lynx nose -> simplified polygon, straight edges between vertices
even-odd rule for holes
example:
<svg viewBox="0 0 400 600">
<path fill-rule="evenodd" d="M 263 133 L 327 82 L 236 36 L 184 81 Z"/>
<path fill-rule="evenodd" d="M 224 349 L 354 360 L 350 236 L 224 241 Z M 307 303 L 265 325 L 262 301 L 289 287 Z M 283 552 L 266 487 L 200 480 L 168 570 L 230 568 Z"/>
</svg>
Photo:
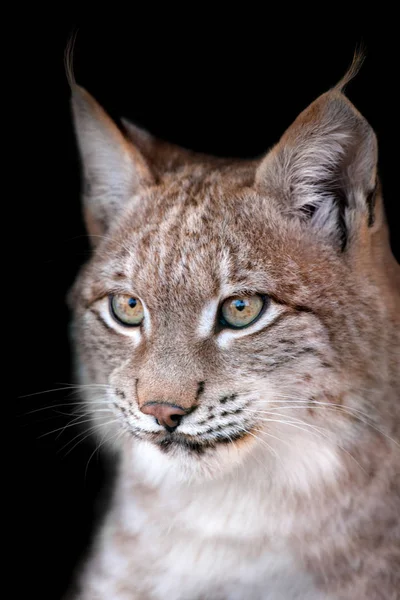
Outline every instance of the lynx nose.
<svg viewBox="0 0 400 600">
<path fill-rule="evenodd" d="M 187 412 L 187 411 L 179 406 L 171 404 L 156 402 L 149 402 L 140 408 L 141 412 L 155 417 L 156 421 L 166 429 L 170 433 L 176 429 L 180 423 L 182 418 Z"/>
</svg>

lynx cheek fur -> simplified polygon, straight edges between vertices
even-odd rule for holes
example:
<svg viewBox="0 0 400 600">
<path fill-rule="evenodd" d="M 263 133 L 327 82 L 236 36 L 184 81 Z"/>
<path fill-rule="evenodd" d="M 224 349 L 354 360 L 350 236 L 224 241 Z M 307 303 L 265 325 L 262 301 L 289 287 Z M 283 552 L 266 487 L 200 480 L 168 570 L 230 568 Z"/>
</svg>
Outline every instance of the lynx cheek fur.
<svg viewBox="0 0 400 600">
<path fill-rule="evenodd" d="M 73 84 L 73 112 L 85 181 L 84 206 L 87 228 L 93 242 L 93 255 L 80 274 L 69 297 L 74 312 L 73 331 L 81 383 L 86 384 L 84 404 L 99 432 L 120 455 L 120 468 L 112 504 L 80 576 L 76 598 L 84 600 L 288 600 L 299 599 L 394 600 L 400 598 L 400 272 L 390 250 L 377 171 L 377 144 L 371 127 L 342 93 L 341 85 L 320 96 L 296 120 L 266 157 L 252 161 L 224 160 L 193 153 L 160 141 L 126 121 L 123 134 L 85 90 Z"/>
</svg>

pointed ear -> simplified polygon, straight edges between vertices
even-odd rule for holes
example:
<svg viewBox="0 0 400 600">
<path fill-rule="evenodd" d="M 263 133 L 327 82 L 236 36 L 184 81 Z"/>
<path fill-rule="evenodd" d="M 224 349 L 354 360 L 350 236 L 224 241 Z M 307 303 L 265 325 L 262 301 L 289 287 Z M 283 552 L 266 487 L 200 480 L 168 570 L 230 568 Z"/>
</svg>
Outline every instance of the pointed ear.
<svg viewBox="0 0 400 600">
<path fill-rule="evenodd" d="M 72 85 L 72 109 L 76 134 L 82 162 L 84 182 L 84 191 L 83 195 L 85 219 L 88 231 L 93 237 L 93 243 L 96 244 L 96 236 L 102 236 L 107 230 L 115 216 L 124 205 L 142 187 L 153 183 L 153 176 L 143 156 L 123 135 L 115 124 L 91 95 L 84 89 L 76 85 Z"/>
<path fill-rule="evenodd" d="M 321 96 L 300 114 L 278 143 L 262 161 L 257 171 L 256 182 L 259 187 L 278 201 L 282 212 L 304 221 L 308 221 L 334 243 L 344 249 L 359 217 L 372 226 L 374 219 L 374 201 L 377 184 L 377 146 L 375 134 L 369 124 L 337 88 Z"/>
</svg>

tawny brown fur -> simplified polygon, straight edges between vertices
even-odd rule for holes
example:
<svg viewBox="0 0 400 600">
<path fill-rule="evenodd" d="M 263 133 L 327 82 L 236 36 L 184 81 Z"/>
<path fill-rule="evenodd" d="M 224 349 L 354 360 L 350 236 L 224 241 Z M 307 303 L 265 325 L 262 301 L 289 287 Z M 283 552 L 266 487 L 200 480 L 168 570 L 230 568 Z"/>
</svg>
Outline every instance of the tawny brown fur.
<svg viewBox="0 0 400 600">
<path fill-rule="evenodd" d="M 93 242 L 93 256 L 83 268 L 69 297 L 74 311 L 73 329 L 81 381 L 88 385 L 84 400 L 102 436 L 105 430 L 122 458 L 113 504 L 79 580 L 81 599 L 260 600 L 300 599 L 391 600 L 400 599 L 400 271 L 390 249 L 376 167 L 376 140 L 371 128 L 337 88 L 322 96 L 298 118 L 276 147 L 264 159 L 243 162 L 202 156 L 158 141 L 127 122 L 123 135 L 86 91 L 73 86 L 74 115 L 87 184 L 84 200 L 86 220 Z M 275 316 L 262 327 L 233 332 L 230 338 L 213 323 L 205 334 L 198 327 L 207 304 L 220 304 L 226 296 L 245 294 L 268 294 Z M 142 332 L 129 333 L 109 317 L 107 297 L 120 292 L 140 298 L 148 311 Z M 184 421 L 188 427 L 169 435 L 138 409 L 151 400 L 177 404 L 194 410 Z"/>
</svg>

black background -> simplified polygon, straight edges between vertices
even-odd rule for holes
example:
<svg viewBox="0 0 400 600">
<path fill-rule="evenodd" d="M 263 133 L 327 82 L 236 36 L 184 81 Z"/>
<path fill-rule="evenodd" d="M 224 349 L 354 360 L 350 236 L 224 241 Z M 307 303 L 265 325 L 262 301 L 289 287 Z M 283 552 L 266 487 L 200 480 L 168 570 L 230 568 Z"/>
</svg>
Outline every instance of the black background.
<svg viewBox="0 0 400 600">
<path fill-rule="evenodd" d="M 23 129 L 18 140 L 20 150 L 14 158 L 18 163 L 18 239 L 22 239 L 21 288 L 12 291 L 20 297 L 17 372 L 17 426 L 12 440 L 15 480 L 13 487 L 18 537 L 18 581 L 29 589 L 30 597 L 59 598 L 79 557 L 89 541 L 96 512 L 94 498 L 109 484 L 104 460 L 96 454 L 89 438 L 74 447 L 80 430 L 72 427 L 57 431 L 70 423 L 72 406 L 46 407 L 77 401 L 77 395 L 68 390 L 26 396 L 72 383 L 65 295 L 83 261 L 90 253 L 81 218 L 79 199 L 80 172 L 69 109 L 69 91 L 63 68 L 63 53 L 70 34 L 78 27 L 75 55 L 76 81 L 88 89 L 115 119 L 124 115 L 162 138 L 196 150 L 222 155 L 247 157 L 260 155 L 274 143 L 300 111 L 340 79 L 351 61 L 356 46 L 363 43 L 368 57 L 358 77 L 349 85 L 347 94 L 376 130 L 380 145 L 380 170 L 394 249 L 399 258 L 399 227 L 395 216 L 398 170 L 394 128 L 398 106 L 396 76 L 398 47 L 390 27 L 393 15 L 386 15 L 381 22 L 376 13 L 366 23 L 348 24 L 347 13 L 292 17 L 288 28 L 289 7 L 277 18 L 265 6 L 261 14 L 251 14 L 249 9 L 217 21 L 214 15 L 198 7 L 190 14 L 164 16 L 154 7 L 153 15 L 122 15 L 106 26 L 66 18 L 33 24 L 30 36 L 24 38 L 21 109 L 16 118 Z M 338 17 L 336 26 L 326 30 L 334 16 Z"/>
</svg>

